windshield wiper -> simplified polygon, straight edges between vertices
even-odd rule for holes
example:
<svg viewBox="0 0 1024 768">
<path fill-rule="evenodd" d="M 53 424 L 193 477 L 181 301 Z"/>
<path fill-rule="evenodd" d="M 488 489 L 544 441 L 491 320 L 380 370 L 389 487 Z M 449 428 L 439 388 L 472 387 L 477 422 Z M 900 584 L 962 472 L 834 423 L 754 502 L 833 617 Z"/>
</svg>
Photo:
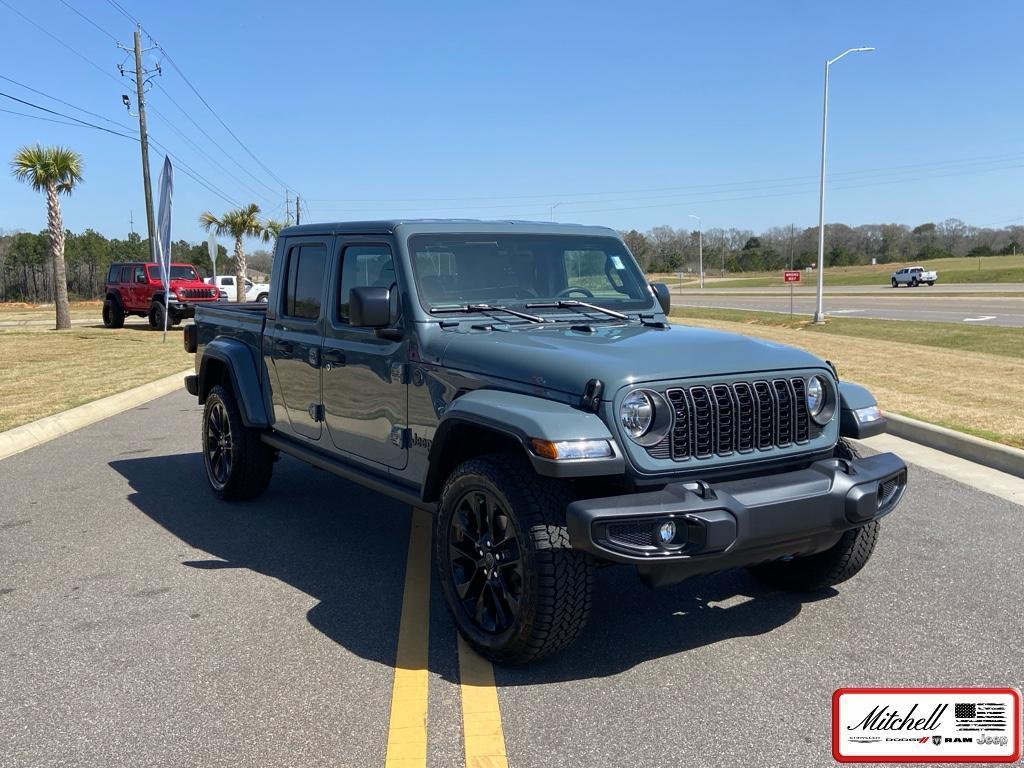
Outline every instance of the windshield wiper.
<svg viewBox="0 0 1024 768">
<path fill-rule="evenodd" d="M 485 304 L 465 304 L 463 305 L 448 307 L 433 307 L 429 310 L 431 314 L 467 313 L 490 312 L 502 312 L 536 323 L 542 323 L 546 322 L 545 318 L 539 316 L 521 312 L 501 306 L 496 306 Z"/>
<path fill-rule="evenodd" d="M 628 315 L 596 305 L 576 300 L 559 300 L 555 302 L 533 303 L 525 304 L 526 308 L 534 309 L 541 308 L 584 308 L 589 310 L 601 312 L 609 316 L 628 321 L 630 319 Z"/>
</svg>

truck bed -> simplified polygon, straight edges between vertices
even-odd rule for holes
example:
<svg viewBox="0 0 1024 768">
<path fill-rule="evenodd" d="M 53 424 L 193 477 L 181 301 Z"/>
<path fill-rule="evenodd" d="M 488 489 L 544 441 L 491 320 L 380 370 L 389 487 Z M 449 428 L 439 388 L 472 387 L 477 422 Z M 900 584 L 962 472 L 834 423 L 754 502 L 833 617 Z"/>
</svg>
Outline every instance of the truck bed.
<svg viewBox="0 0 1024 768">
<path fill-rule="evenodd" d="M 197 364 L 201 357 L 202 349 L 214 339 L 230 337 L 244 342 L 249 346 L 258 370 L 261 363 L 262 338 L 266 317 L 267 304 L 262 303 L 232 303 L 219 302 L 211 305 L 197 305 L 194 319 L 197 330 L 197 342 L 199 354 L 196 355 Z"/>
</svg>

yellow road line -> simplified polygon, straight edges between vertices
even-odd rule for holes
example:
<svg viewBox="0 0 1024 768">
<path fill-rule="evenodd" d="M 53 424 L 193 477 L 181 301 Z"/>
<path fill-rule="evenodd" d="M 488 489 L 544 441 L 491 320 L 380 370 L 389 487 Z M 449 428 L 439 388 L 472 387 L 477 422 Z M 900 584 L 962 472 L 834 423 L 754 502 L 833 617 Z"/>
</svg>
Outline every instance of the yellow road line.
<svg viewBox="0 0 1024 768">
<path fill-rule="evenodd" d="M 507 768 L 508 764 L 498 699 L 495 685 L 492 665 L 473 651 L 459 634 L 458 645 L 465 759 L 467 768 Z"/>
<path fill-rule="evenodd" d="M 385 768 L 421 768 L 426 765 L 427 744 L 429 597 L 431 580 L 431 515 L 424 510 L 413 508 L 392 695 Z"/>
</svg>

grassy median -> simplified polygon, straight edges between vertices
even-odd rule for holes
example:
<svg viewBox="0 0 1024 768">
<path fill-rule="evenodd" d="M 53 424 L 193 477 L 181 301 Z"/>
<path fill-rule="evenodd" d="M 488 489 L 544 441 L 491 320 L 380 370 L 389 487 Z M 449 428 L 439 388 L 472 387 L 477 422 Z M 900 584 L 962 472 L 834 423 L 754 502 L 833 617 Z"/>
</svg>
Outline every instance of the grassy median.
<svg viewBox="0 0 1024 768">
<path fill-rule="evenodd" d="M 677 322 L 737 332 L 799 347 L 835 363 L 842 377 L 866 385 L 886 410 L 1018 447 L 1024 446 L 1024 330 L 987 327 L 964 327 L 956 324 L 898 322 L 844 318 L 830 320 L 824 326 L 769 313 L 690 308 L 674 309 L 672 315 Z"/>
<path fill-rule="evenodd" d="M 166 344 L 161 342 L 162 333 L 151 331 L 145 321 L 132 318 L 124 328 L 116 330 L 103 328 L 101 324 L 74 327 L 66 331 L 49 330 L 44 327 L 0 328 L 0 431 L 8 429 L 184 370 L 192 365 L 193 358 L 183 350 L 180 327 L 168 331 Z M 7 312 L 0 312 L 0 319 L 7 318 Z"/>
</svg>

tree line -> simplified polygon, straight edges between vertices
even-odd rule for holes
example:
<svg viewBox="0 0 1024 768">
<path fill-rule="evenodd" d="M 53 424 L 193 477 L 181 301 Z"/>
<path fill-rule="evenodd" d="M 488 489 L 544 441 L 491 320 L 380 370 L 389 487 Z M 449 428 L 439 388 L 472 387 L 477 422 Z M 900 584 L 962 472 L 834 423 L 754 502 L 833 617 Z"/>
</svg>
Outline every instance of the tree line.
<svg viewBox="0 0 1024 768">
<path fill-rule="evenodd" d="M 868 224 L 852 227 L 842 224 L 827 224 L 825 228 L 825 266 L 848 266 L 874 263 L 907 263 L 953 256 L 983 257 L 1024 252 L 1024 226 L 1018 225 L 1001 228 L 974 227 L 951 217 L 939 223 L 927 222 L 914 227 L 903 224 Z M 799 228 L 791 225 L 771 228 L 759 233 L 743 229 L 711 229 L 703 231 L 704 272 L 752 272 L 803 269 L 817 263 L 818 227 Z M 631 230 L 620 233 L 645 272 L 698 271 L 700 232 L 660 225 L 646 232 Z"/>
</svg>

